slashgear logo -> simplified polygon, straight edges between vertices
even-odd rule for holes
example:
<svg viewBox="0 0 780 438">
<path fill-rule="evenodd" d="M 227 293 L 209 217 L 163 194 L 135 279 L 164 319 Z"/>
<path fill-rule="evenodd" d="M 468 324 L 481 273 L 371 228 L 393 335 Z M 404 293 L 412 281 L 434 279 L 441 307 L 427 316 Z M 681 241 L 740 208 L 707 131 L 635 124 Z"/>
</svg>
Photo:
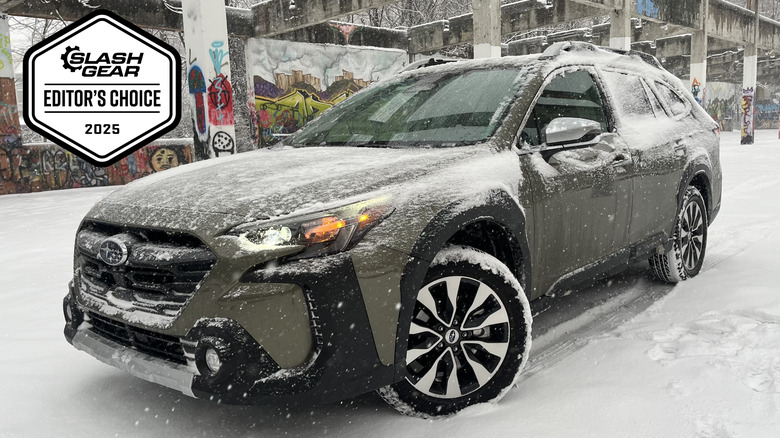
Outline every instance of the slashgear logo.
<svg viewBox="0 0 780 438">
<path fill-rule="evenodd" d="M 181 114 L 181 95 L 180 58 L 175 49 L 110 11 L 99 10 L 88 15 L 30 49 L 24 57 L 24 119 L 30 128 L 89 162 L 99 166 L 108 166 L 174 128 L 178 124 Z"/>
</svg>

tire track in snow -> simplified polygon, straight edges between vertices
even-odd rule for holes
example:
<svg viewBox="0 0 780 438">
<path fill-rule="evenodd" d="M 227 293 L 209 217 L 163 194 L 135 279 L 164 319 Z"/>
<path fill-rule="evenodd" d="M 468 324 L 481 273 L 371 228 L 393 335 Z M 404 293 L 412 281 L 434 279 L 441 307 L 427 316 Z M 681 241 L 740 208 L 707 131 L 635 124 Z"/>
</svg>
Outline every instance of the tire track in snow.
<svg viewBox="0 0 780 438">
<path fill-rule="evenodd" d="M 708 236 L 708 245 L 702 269 L 703 272 L 710 270 L 726 260 L 735 256 L 745 251 L 755 244 L 765 239 L 767 236 L 780 227 L 780 221 L 766 221 L 741 226 L 737 229 L 729 229 L 719 228 L 711 229 Z"/>
<path fill-rule="evenodd" d="M 638 264 L 627 272 L 570 295 L 555 299 L 550 308 L 537 316 L 534 321 L 534 337 L 530 358 L 517 384 L 540 371 L 553 365 L 587 345 L 591 341 L 613 330 L 634 317 L 665 296 L 673 289 L 672 285 L 652 282 L 646 278 L 648 273 L 646 265 Z M 576 311 L 576 315 L 566 315 Z"/>
<path fill-rule="evenodd" d="M 533 329 L 534 334 L 531 355 L 518 383 L 539 371 L 556 363 L 580 349 L 593 340 L 613 330 L 642 312 L 672 291 L 675 286 L 647 280 L 649 272 L 644 264 L 640 263 L 624 273 L 563 297 L 554 299 L 551 307 L 535 317 Z M 780 221 L 771 220 L 744 225 L 738 229 L 715 228 L 709 232 L 707 251 L 702 269 L 705 272 L 742 253 L 780 227 Z M 780 184 L 780 181 L 769 181 L 764 178 L 754 178 L 728 192 L 733 193 L 748 188 L 767 187 Z M 579 307 L 572 305 L 570 296 L 582 298 Z M 573 307 L 578 314 L 571 315 Z"/>
<path fill-rule="evenodd" d="M 777 179 L 775 175 L 765 175 L 762 176 L 751 178 L 741 183 L 734 187 L 724 190 L 722 194 L 722 198 L 728 198 L 733 199 L 738 194 L 747 193 L 761 190 L 778 185 L 780 185 L 780 180 Z"/>
</svg>

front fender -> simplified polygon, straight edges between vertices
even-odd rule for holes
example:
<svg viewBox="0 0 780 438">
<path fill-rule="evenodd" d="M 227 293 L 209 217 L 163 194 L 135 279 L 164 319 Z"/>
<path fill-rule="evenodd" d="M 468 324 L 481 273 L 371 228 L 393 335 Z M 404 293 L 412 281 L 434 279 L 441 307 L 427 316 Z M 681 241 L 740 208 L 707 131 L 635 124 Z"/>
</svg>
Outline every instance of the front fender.
<svg viewBox="0 0 780 438">
<path fill-rule="evenodd" d="M 417 292 L 424 283 L 425 276 L 434 257 L 458 231 L 475 222 L 482 221 L 491 221 L 507 229 L 521 251 L 521 257 L 516 266 L 509 266 L 525 289 L 531 286 L 531 274 L 530 253 L 525 229 L 526 219 L 524 209 L 508 194 L 500 189 L 485 194 L 484 203 L 477 205 L 470 200 L 457 202 L 448 205 L 437 213 L 422 231 L 412 248 L 410 256 L 401 276 L 400 289 L 400 309 L 397 327 L 395 355 L 396 380 L 403 378 L 405 365 L 406 345 Z"/>
</svg>

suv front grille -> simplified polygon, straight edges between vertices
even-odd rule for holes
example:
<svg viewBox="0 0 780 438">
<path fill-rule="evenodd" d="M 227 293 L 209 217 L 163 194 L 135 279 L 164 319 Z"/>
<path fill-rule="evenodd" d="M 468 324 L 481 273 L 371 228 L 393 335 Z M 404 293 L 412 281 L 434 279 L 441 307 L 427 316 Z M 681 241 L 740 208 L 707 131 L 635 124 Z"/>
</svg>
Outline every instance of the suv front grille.
<svg viewBox="0 0 780 438">
<path fill-rule="evenodd" d="M 106 318 L 92 312 L 87 312 L 87 321 L 91 325 L 90 330 L 96 334 L 122 345 L 153 356 L 179 364 L 186 365 L 187 361 L 182 345 L 178 338 L 133 327 L 123 323 Z"/>
<path fill-rule="evenodd" d="M 131 311 L 142 311 L 166 317 L 174 317 L 194 294 L 198 286 L 216 261 L 216 256 L 199 240 L 188 234 L 155 230 L 135 229 L 88 222 L 78 233 L 76 241 L 76 265 L 80 273 L 81 291 L 88 296 L 114 307 Z M 115 266 L 110 265 L 99 258 L 100 245 L 107 239 L 112 237 L 127 243 L 129 253 L 125 262 Z"/>
</svg>

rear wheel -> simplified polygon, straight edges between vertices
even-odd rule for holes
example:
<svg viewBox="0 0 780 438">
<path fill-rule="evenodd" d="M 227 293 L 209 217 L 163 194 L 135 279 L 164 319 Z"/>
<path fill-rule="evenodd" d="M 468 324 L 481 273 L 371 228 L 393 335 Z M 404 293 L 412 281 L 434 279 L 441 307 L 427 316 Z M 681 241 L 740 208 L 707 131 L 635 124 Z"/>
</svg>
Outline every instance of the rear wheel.
<svg viewBox="0 0 780 438">
<path fill-rule="evenodd" d="M 514 384 L 525 361 L 530 347 L 530 307 L 519 283 L 506 266 L 497 259 L 483 252 L 468 247 L 452 247 L 444 250 L 437 256 L 427 274 L 424 286 L 418 291 L 408 337 L 406 357 L 406 377 L 402 381 L 379 390 L 380 395 L 395 408 L 405 414 L 423 417 L 446 416 L 474 404 L 498 400 Z"/>
<path fill-rule="evenodd" d="M 682 205 L 677 217 L 677 222 L 673 238 L 673 249 L 665 254 L 656 254 L 650 257 L 649 261 L 653 274 L 662 281 L 676 283 L 687 279 L 696 275 L 700 272 L 705 254 L 707 241 L 708 221 L 705 203 L 699 191 L 694 187 L 688 187 L 685 194 Z"/>
</svg>

